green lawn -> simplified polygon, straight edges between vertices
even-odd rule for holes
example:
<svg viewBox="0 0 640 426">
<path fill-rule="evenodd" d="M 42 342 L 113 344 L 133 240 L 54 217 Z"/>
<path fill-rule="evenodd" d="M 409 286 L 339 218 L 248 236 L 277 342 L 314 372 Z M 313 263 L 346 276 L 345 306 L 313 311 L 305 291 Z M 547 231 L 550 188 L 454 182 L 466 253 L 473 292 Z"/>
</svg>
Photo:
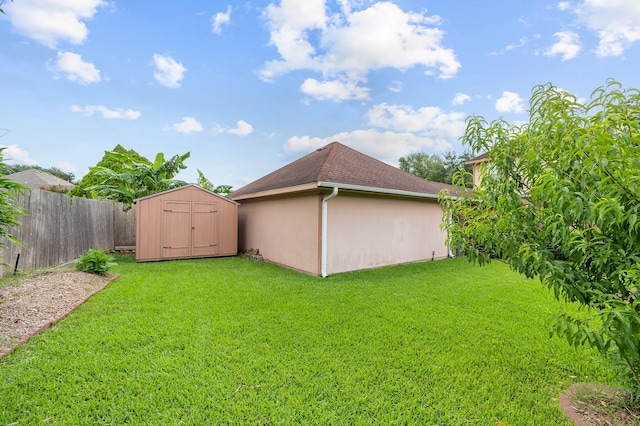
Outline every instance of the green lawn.
<svg viewBox="0 0 640 426">
<path fill-rule="evenodd" d="M 325 279 L 300 274 L 269 264 L 234 257 L 137 264 L 123 261 L 116 269 L 122 276 L 59 323 L 0 361 L 0 424 L 239 424 L 280 424 L 361 425 L 378 424 L 452 425 L 567 425 L 556 399 L 561 391 L 576 381 L 618 384 L 611 368 L 594 352 L 569 348 L 563 340 L 549 337 L 549 324 L 562 307 L 537 281 L 525 280 L 498 263 L 480 269 L 461 258 L 329 276 Z"/>
</svg>

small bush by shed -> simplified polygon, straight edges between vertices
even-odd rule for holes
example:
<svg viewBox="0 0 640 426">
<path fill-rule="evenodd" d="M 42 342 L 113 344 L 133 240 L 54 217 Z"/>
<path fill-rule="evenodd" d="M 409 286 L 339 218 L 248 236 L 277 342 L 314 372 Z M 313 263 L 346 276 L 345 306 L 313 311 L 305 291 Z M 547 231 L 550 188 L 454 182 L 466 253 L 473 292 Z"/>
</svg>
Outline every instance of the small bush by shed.
<svg viewBox="0 0 640 426">
<path fill-rule="evenodd" d="M 237 254 L 238 218 L 238 203 L 220 195 L 204 189 L 196 185 L 189 185 L 134 200 L 137 206 L 136 223 L 136 261 L 148 261 L 186 258 L 228 256 Z"/>
</svg>

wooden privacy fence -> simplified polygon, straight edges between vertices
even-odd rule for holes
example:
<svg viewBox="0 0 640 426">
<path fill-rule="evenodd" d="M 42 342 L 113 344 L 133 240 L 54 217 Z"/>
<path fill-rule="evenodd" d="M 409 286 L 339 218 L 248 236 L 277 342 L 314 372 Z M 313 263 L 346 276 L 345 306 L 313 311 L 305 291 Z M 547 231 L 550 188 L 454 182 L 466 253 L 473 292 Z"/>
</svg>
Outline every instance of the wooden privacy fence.
<svg viewBox="0 0 640 426">
<path fill-rule="evenodd" d="M 22 226 L 11 231 L 22 243 L 22 247 L 2 241 L 6 244 L 0 251 L 3 261 L 11 267 L 0 267 L 0 277 L 7 273 L 12 272 L 19 255 L 18 269 L 36 269 L 64 264 L 75 260 L 91 248 L 107 250 L 112 250 L 117 246 L 135 246 L 135 207 L 128 211 L 122 211 L 122 204 L 118 203 L 74 197 L 49 191 L 33 189 L 18 197 L 17 203 L 28 215 L 19 218 Z"/>
</svg>

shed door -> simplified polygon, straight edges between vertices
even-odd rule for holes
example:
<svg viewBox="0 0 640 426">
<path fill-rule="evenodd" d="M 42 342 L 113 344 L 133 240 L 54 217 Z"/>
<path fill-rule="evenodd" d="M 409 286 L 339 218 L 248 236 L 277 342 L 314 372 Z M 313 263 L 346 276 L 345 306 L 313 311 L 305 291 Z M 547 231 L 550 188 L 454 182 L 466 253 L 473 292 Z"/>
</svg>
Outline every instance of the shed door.
<svg viewBox="0 0 640 426">
<path fill-rule="evenodd" d="M 217 228 L 217 205 L 213 203 L 194 202 L 192 213 L 192 229 L 193 235 L 192 256 L 198 256 L 216 255 L 218 253 Z"/>
<path fill-rule="evenodd" d="M 212 256 L 218 254 L 217 212 L 216 203 L 180 201 L 165 201 L 163 211 L 162 258 L 173 258 L 197 256 Z"/>
<path fill-rule="evenodd" d="M 163 257 L 185 257 L 191 255 L 191 203 L 187 202 L 165 201 L 163 212 L 163 235 L 162 237 Z"/>
</svg>

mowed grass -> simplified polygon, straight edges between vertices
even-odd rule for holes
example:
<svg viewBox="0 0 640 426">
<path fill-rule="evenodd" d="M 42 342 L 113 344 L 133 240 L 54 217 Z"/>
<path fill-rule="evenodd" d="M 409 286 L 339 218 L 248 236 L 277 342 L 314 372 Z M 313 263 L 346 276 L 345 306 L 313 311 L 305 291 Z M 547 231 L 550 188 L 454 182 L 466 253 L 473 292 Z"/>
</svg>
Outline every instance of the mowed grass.
<svg viewBox="0 0 640 426">
<path fill-rule="evenodd" d="M 235 257 L 136 264 L 122 259 L 116 271 L 122 275 L 68 317 L 0 361 L 0 424 L 257 424 L 367 425 L 372 424 L 458 425 L 569 425 L 558 406 L 557 396 L 573 382 L 617 384 L 613 371 L 595 352 L 570 348 L 562 339 L 549 337 L 549 324 L 563 307 L 538 281 L 523 279 L 498 262 L 480 269 L 462 258 L 335 275 L 324 279 L 301 274 L 273 265 Z"/>
</svg>

